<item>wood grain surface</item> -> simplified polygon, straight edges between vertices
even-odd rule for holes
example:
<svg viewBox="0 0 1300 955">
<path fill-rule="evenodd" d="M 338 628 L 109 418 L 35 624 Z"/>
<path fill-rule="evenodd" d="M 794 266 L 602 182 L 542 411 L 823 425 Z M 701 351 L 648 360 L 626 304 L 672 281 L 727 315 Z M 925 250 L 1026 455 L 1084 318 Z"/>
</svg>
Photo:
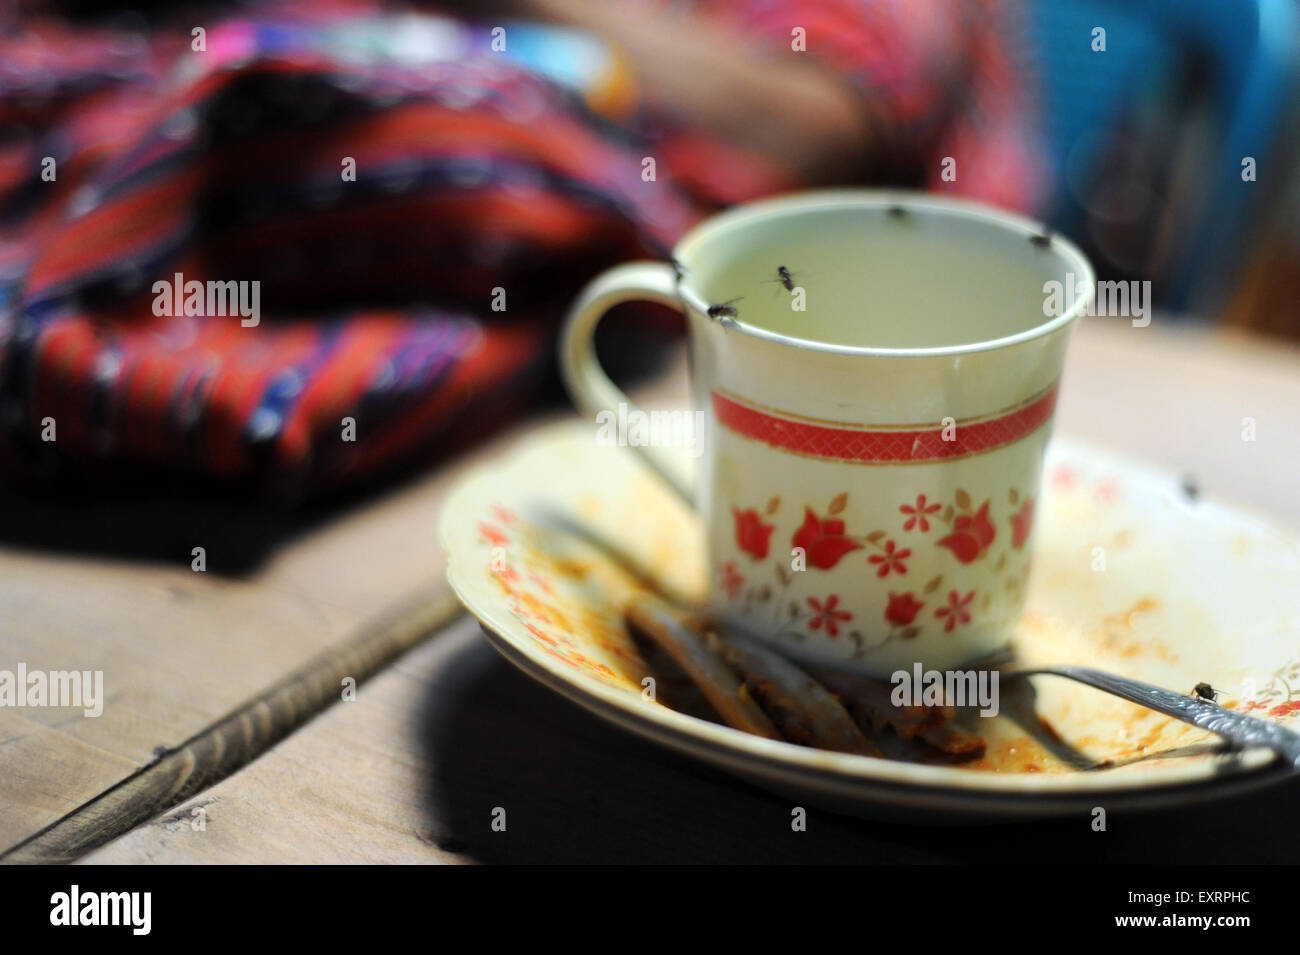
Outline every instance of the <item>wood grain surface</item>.
<svg viewBox="0 0 1300 955">
<path fill-rule="evenodd" d="M 392 611 L 407 595 L 443 586 L 444 564 L 435 534 L 441 498 L 466 460 L 453 462 L 286 533 L 265 556 L 237 573 L 221 570 L 223 551 L 246 553 L 249 537 L 278 518 L 253 506 L 210 512 L 201 504 L 158 504 L 112 500 L 75 510 L 79 519 L 99 529 L 68 544 L 59 527 L 61 504 L 39 505 L 22 519 L 29 528 L 49 523 L 48 541 L 27 529 L 18 543 L 3 511 L 18 509 L 12 501 L 0 506 L 0 668 L 102 670 L 106 700 L 101 717 L 85 719 L 79 709 L 0 708 L 0 854 L 49 825 L 212 726 L 354 631 Z M 112 545 L 134 533 L 159 535 L 145 546 L 149 556 L 120 554 Z M 191 570 L 191 546 L 206 546 L 210 569 L 201 574 Z M 517 438 L 520 428 L 490 440 L 477 453 L 490 454 Z"/>
<path fill-rule="evenodd" d="M 1 856 L 0 863 L 64 863 L 74 861 L 89 851 L 238 771 L 337 700 L 351 701 L 357 691 L 373 674 L 460 615 L 460 605 L 444 585 L 410 598 L 336 647 L 329 649 L 173 751 L 161 752 L 156 761 Z"/>
</svg>

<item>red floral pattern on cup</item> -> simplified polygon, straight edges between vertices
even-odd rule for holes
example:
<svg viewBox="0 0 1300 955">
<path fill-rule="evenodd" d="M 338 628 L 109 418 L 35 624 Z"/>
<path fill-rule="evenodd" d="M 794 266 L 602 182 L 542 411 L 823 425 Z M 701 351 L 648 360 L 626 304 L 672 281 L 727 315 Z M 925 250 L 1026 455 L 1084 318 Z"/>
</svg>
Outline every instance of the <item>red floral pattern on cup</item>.
<svg viewBox="0 0 1300 955">
<path fill-rule="evenodd" d="M 906 574 L 906 565 L 902 562 L 913 554 L 910 549 L 898 549 L 895 540 L 888 540 L 884 546 L 884 553 L 871 555 L 868 559 L 869 563 L 879 565 L 876 576 L 884 578 L 893 570 L 901 575 Z"/>
<path fill-rule="evenodd" d="M 752 508 L 743 511 L 736 508 L 732 508 L 735 521 L 735 533 L 737 546 L 744 552 L 759 560 L 765 559 L 768 555 L 770 539 L 776 525 L 764 523 L 756 509 Z"/>
<path fill-rule="evenodd" d="M 1033 498 L 1029 498 L 1024 503 L 1019 512 L 1010 518 L 1012 529 L 1012 546 L 1016 549 L 1021 549 L 1027 541 L 1032 530 L 1035 511 L 1035 502 Z"/>
<path fill-rule="evenodd" d="M 889 595 L 889 601 L 884 616 L 888 622 L 901 626 L 906 626 L 913 623 L 918 613 L 924 606 L 924 602 L 916 600 L 911 592 L 897 594 L 891 591 Z"/>
<path fill-rule="evenodd" d="M 989 501 L 986 501 L 974 515 L 964 514 L 955 518 L 953 525 L 953 532 L 938 541 L 938 545 L 950 549 L 961 563 L 971 563 L 983 555 L 996 536 L 995 528 L 989 517 Z"/>
<path fill-rule="evenodd" d="M 838 602 L 838 595 L 831 594 L 826 599 L 824 603 L 812 597 L 807 598 L 807 603 L 813 609 L 813 614 L 809 617 L 807 625 L 810 630 L 820 630 L 824 625 L 827 635 L 834 638 L 839 635 L 839 623 L 851 620 L 852 616 L 851 612 L 836 609 Z"/>
<path fill-rule="evenodd" d="M 936 502 L 928 503 L 926 495 L 919 494 L 914 505 L 901 505 L 898 510 L 905 515 L 910 515 L 903 525 L 903 531 L 911 531 L 915 527 L 919 527 L 920 531 L 927 533 L 930 529 L 930 524 L 926 516 L 936 513 L 941 509 L 942 505 Z"/>
<path fill-rule="evenodd" d="M 729 598 L 735 598 L 745 583 L 745 578 L 738 571 L 734 562 L 728 561 L 722 565 L 720 575 L 722 588 Z"/>
<path fill-rule="evenodd" d="M 773 559 L 773 535 L 782 527 L 780 496 L 772 497 L 764 507 L 742 507 L 731 503 L 736 547 L 746 558 L 718 562 L 714 580 L 719 592 L 731 601 L 744 600 L 748 609 L 791 607 L 790 621 L 801 618 L 806 630 L 839 637 L 853 615 L 834 594 L 820 600 L 798 594 L 814 612 L 798 614 L 799 603 L 782 604 L 782 594 L 796 580 L 776 551 L 775 584 L 762 585 L 747 563 Z M 930 573 L 929 562 L 884 529 L 847 533 L 844 513 L 849 504 L 849 491 L 841 491 L 820 511 L 804 504 L 802 521 L 790 537 L 798 559 L 792 569 L 832 570 L 853 550 L 868 550 L 866 565 L 875 571 L 871 578 L 903 577 L 917 570 L 916 561 L 923 561 L 920 569 Z M 966 489 L 954 488 L 951 505 L 922 494 L 898 508 L 903 517 L 902 532 L 936 533 L 936 542 L 965 565 L 988 555 L 998 535 L 991 512 L 992 497 L 977 505 Z M 937 606 L 927 595 L 939 590 L 942 578 L 939 574 L 920 590 L 889 593 L 883 609 L 884 621 L 891 629 L 886 638 L 914 639 L 930 628 L 948 633 L 971 624 L 978 588 L 965 593 L 953 589 L 945 605 Z M 1015 487 L 1006 490 L 1011 513 L 1007 516 L 1009 547 L 996 569 L 1000 574 L 1010 552 L 1024 550 L 1032 533 L 1037 500 L 1023 498 Z M 1009 591 L 1022 585 L 1027 563 L 1006 583 Z"/>
<path fill-rule="evenodd" d="M 957 589 L 949 592 L 948 605 L 937 609 L 934 617 L 945 620 L 943 631 L 950 634 L 957 626 L 968 624 L 972 618 L 967 608 L 975 598 L 975 590 L 968 592 L 964 597 L 960 597 Z"/>
<path fill-rule="evenodd" d="M 845 535 L 845 521 L 832 519 L 820 520 L 811 508 L 806 508 L 805 521 L 793 536 L 792 543 L 794 547 L 802 548 L 810 565 L 823 570 L 832 569 L 847 553 L 864 547 L 861 543 Z"/>
</svg>

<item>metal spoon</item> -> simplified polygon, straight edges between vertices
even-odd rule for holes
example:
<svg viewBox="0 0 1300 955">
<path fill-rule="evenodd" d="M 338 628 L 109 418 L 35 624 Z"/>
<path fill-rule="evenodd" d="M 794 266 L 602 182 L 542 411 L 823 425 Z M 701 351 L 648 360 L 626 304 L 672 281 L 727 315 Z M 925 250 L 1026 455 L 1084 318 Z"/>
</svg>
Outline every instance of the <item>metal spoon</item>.
<svg viewBox="0 0 1300 955">
<path fill-rule="evenodd" d="M 1215 733 L 1227 740 L 1234 748 L 1261 747 L 1271 749 L 1294 767 L 1300 769 L 1300 734 L 1275 723 L 1224 708 L 1215 703 L 1133 679 L 1086 667 L 1063 665 L 1064 666 L 1018 668 L 1014 666 L 999 668 L 1005 679 L 1042 675 L 1054 675 L 1074 680 Z"/>
<path fill-rule="evenodd" d="M 1300 769 L 1300 734 L 1279 724 L 1227 709 L 1217 704 L 1138 680 L 1086 667 L 1070 665 L 1021 667 L 1015 663 L 1008 651 L 1003 651 L 974 664 L 971 668 L 997 668 L 1005 679 L 1050 675 L 1071 679 L 1219 735 L 1235 749 L 1258 747 L 1270 749 L 1293 767 Z M 742 625 L 728 619 L 727 625 L 739 630 L 751 639 L 761 639 Z"/>
</svg>

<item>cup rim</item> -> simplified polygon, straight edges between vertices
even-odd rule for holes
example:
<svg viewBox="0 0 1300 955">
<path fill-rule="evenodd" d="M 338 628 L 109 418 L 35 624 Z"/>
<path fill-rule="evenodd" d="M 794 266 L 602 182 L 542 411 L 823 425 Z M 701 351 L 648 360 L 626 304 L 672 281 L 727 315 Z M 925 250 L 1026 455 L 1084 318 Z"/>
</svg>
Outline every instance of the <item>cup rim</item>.
<svg viewBox="0 0 1300 955">
<path fill-rule="evenodd" d="M 1012 335 L 957 345 L 905 348 L 834 344 L 788 335 L 750 324 L 737 317 L 728 320 L 727 329 L 777 344 L 831 354 L 877 357 L 945 357 L 992 351 L 1044 337 L 1066 326 L 1086 312 L 1095 294 L 1095 274 L 1087 258 L 1074 243 L 1033 219 L 974 200 L 929 194 L 920 191 L 848 188 L 811 190 L 749 202 L 708 218 L 690 229 L 678 242 L 672 252 L 674 262 L 683 263 L 689 260 L 691 250 L 713 237 L 715 233 L 779 212 L 810 210 L 818 207 L 876 209 L 900 206 L 907 210 L 924 210 L 974 219 L 1003 230 L 1022 235 L 1027 241 L 1042 234 L 1051 237 L 1049 251 L 1065 261 L 1066 271 L 1080 277 L 1074 302 L 1059 315 Z M 691 288 L 689 279 L 678 269 L 676 283 L 678 295 L 694 311 L 704 317 L 710 305 Z"/>
</svg>

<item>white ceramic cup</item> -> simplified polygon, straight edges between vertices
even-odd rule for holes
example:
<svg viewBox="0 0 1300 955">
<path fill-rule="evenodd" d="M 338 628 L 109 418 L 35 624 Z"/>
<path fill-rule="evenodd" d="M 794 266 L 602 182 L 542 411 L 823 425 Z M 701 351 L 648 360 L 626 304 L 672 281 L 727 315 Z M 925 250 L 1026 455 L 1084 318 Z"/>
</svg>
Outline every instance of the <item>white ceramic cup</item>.
<svg viewBox="0 0 1300 955">
<path fill-rule="evenodd" d="M 697 225 L 675 248 L 676 266 L 645 261 L 616 267 L 591 282 L 572 308 L 561 341 L 562 374 L 579 409 L 593 415 L 627 406 L 627 398 L 600 369 L 592 347 L 595 327 L 608 308 L 626 300 L 648 300 L 680 308 L 688 318 L 693 399 L 705 422 L 695 486 L 686 487 L 672 450 L 649 445 L 634 449 L 699 512 L 706 528 L 712 612 L 738 623 L 793 657 L 882 677 L 920 663 L 927 669 L 952 669 L 1007 645 L 1023 607 L 1041 471 L 1070 329 L 1090 304 L 1095 284 L 1091 266 L 1076 247 L 1029 220 L 971 202 L 906 193 L 834 189 L 740 206 Z M 1076 299 L 1048 315 L 1050 283 L 1075 291 Z"/>
</svg>

